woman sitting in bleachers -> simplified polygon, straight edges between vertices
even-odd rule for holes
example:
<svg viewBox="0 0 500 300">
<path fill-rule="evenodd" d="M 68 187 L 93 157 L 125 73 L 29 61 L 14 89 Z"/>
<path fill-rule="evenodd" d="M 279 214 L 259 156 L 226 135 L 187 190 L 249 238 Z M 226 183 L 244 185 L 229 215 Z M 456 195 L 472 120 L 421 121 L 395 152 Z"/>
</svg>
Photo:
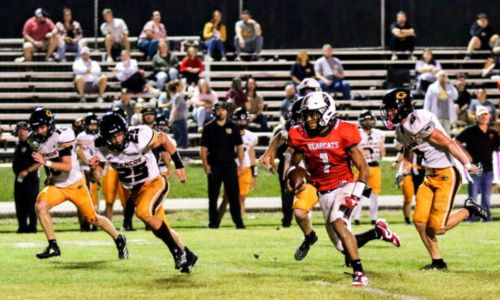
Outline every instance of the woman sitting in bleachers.
<svg viewBox="0 0 500 300">
<path fill-rule="evenodd" d="M 423 52 L 421 60 L 417 61 L 415 67 L 417 84 L 416 89 L 417 93 L 425 93 L 429 85 L 437 80 L 436 74 L 441 70 L 441 66 L 439 62 L 434 59 L 431 49 L 425 48 Z"/>
</svg>

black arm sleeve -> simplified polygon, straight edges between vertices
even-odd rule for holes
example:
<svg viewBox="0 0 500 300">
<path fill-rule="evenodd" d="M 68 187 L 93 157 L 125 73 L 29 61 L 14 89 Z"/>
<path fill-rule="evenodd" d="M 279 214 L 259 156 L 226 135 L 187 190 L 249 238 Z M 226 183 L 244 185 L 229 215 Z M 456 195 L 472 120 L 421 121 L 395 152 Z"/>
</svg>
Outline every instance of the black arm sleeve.
<svg viewBox="0 0 500 300">
<path fill-rule="evenodd" d="M 71 151 L 73 147 L 71 146 L 64 148 L 63 149 L 59 151 L 59 155 L 60 157 L 67 156 L 71 156 Z"/>
</svg>

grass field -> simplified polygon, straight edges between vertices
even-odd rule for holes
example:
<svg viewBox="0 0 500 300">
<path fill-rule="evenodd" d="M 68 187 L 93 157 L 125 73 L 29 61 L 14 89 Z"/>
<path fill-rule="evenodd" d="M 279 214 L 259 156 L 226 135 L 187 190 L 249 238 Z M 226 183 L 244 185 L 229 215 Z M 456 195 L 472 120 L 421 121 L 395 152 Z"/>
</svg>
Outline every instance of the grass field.
<svg viewBox="0 0 500 300">
<path fill-rule="evenodd" d="M 370 282 L 369 288 L 357 289 L 350 287 L 350 276 L 343 274 L 353 270 L 343 267 L 343 257 L 334 250 L 321 223 L 321 214 L 316 212 L 313 219 L 320 239 L 303 261 L 295 262 L 293 254 L 302 237 L 297 226 L 287 229 L 279 228 L 280 213 L 253 213 L 246 216 L 247 230 L 234 230 L 227 215 L 220 230 L 206 230 L 206 211 L 172 213 L 167 217 L 186 242 L 199 256 L 199 262 L 190 275 L 181 274 L 173 268 L 173 262 L 165 246 L 149 232 L 144 232 L 142 224 L 136 224 L 138 231 L 128 233 L 130 257 L 129 261 L 118 261 L 113 243 L 103 232 L 83 233 L 73 231 L 78 227 L 76 219 L 56 219 L 57 234 L 62 253 L 62 257 L 44 261 L 37 260 L 33 255 L 47 245 L 43 234 L 19 235 L 12 233 L 17 227 L 13 220 L 0 219 L 0 227 L 4 233 L 0 234 L 0 299 L 135 299 L 382 299 L 500 299 L 500 222 L 484 223 L 464 223 L 441 238 L 441 249 L 449 267 L 447 272 L 417 270 L 430 260 L 413 227 L 399 223 L 401 219 L 399 212 L 382 212 L 402 239 L 401 249 L 380 241 L 372 241 L 360 251 Z M 354 227 L 355 233 L 369 229 L 370 225 Z M 495 210 L 496 220 L 500 215 L 500 211 Z M 118 217 L 114 223 L 120 224 Z"/>
<path fill-rule="evenodd" d="M 169 199 L 178 198 L 207 198 L 207 181 L 206 176 L 201 167 L 197 165 L 190 165 L 186 168 L 188 179 L 187 184 L 180 184 L 176 177 L 171 178 L 172 187 L 169 193 Z M 252 197 L 279 197 L 279 185 L 277 175 L 270 173 L 261 167 L 257 183 L 257 189 L 252 191 L 249 196 Z M 13 189 L 14 175 L 10 167 L 0 168 L 0 202 L 13 201 Z M 392 195 L 401 194 L 401 191 L 395 186 L 394 181 L 395 171 L 390 170 L 390 162 L 383 162 L 381 166 L 383 176 L 382 195 Z M 464 185 L 459 193 L 466 193 L 466 185 Z M 44 171 L 41 171 L 42 183 L 45 176 Z"/>
</svg>

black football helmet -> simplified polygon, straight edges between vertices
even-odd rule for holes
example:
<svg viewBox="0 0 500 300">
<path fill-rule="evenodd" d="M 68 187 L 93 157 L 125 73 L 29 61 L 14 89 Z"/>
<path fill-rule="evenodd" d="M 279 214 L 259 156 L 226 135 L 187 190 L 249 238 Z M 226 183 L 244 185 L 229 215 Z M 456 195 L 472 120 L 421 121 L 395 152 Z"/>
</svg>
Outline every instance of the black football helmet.
<svg viewBox="0 0 500 300">
<path fill-rule="evenodd" d="M 52 135 L 55 130 L 55 121 L 53 113 L 48 109 L 41 107 L 39 107 L 34 110 L 30 116 L 29 121 L 30 129 L 35 140 L 40 143 L 44 142 Z M 42 136 L 38 134 L 38 128 L 43 125 L 45 125 L 48 127 L 48 131 L 46 135 Z"/>
<path fill-rule="evenodd" d="M 250 121 L 250 116 L 249 112 L 245 109 L 240 107 L 235 110 L 233 114 L 233 119 L 234 121 L 238 126 L 240 130 L 243 130 L 247 128 L 248 124 Z"/>
<path fill-rule="evenodd" d="M 367 110 L 363 110 L 360 114 L 358 118 L 359 123 L 362 128 L 366 130 L 369 130 L 375 126 L 375 118 L 371 111 Z"/>
<path fill-rule="evenodd" d="M 126 120 L 119 114 L 114 112 L 107 112 L 102 118 L 100 124 L 100 136 L 105 146 L 112 150 L 117 151 L 123 151 L 127 146 L 129 141 L 128 138 L 128 128 Z M 116 134 L 122 132 L 125 137 L 123 143 L 117 145 L 112 143 L 112 139 Z"/>
<path fill-rule="evenodd" d="M 409 90 L 400 88 L 397 88 L 390 91 L 383 97 L 382 104 L 380 111 L 381 115 L 381 119 L 387 129 L 393 129 L 395 124 L 399 123 L 411 113 L 414 109 L 412 102 L 412 96 Z"/>
<path fill-rule="evenodd" d="M 157 114 L 155 120 L 154 128 L 155 130 L 163 132 L 168 133 L 169 128 L 168 127 L 168 121 L 165 115 L 161 114 Z"/>
<path fill-rule="evenodd" d="M 112 111 L 120 115 L 126 120 L 127 120 L 127 115 L 126 111 L 122 108 L 118 107 L 116 107 L 112 109 Z"/>
<path fill-rule="evenodd" d="M 96 114 L 95 114 L 91 112 L 86 115 L 86 116 L 83 123 L 84 129 L 87 134 L 92 134 L 94 135 L 98 133 L 99 129 L 99 120 Z M 91 124 L 92 125 L 96 125 L 95 129 L 90 129 Z"/>
<path fill-rule="evenodd" d="M 74 132 L 75 136 L 77 136 L 80 132 L 84 131 L 83 118 L 76 118 L 72 123 L 72 128 Z"/>
</svg>

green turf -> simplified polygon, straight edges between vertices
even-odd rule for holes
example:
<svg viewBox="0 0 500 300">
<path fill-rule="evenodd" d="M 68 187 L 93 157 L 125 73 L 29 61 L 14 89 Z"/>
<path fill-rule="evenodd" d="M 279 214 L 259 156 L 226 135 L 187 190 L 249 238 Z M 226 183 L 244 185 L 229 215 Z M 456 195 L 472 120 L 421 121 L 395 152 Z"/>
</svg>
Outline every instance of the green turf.
<svg viewBox="0 0 500 300">
<path fill-rule="evenodd" d="M 152 299 L 382 299 L 498 299 L 500 295 L 500 243 L 498 239 L 500 222 L 462 224 L 440 239 L 442 252 L 449 266 L 449 271 L 445 272 L 417 270 L 430 260 L 413 227 L 396 222 L 401 219 L 399 212 L 382 212 L 393 224 L 393 228 L 402 238 L 402 248 L 397 248 L 381 241 L 373 241 L 359 251 L 371 283 L 369 288 L 357 289 L 350 287 L 350 276 L 343 274 L 353 270 L 343 267 L 343 257 L 333 248 L 322 225 L 320 213 L 314 214 L 319 240 L 304 261 L 295 262 L 293 254 L 302 237 L 296 225 L 288 229 L 279 228 L 280 213 L 253 213 L 246 216 L 247 230 L 234 230 L 227 215 L 220 230 L 205 229 L 206 212 L 194 211 L 168 215 L 171 222 L 191 249 L 199 254 L 199 262 L 190 275 L 179 274 L 173 267 L 173 262 L 165 246 L 149 232 L 142 231 L 142 225 L 137 223 L 138 231 L 128 233 L 130 256 L 128 261 L 118 261 L 113 243 L 103 232 L 81 233 L 73 230 L 77 228 L 76 219 L 56 219 L 57 234 L 63 257 L 42 261 L 37 260 L 34 255 L 46 245 L 44 234 L 19 235 L 12 233 L 0 233 L 0 294 L 2 299 L 127 299 L 135 298 Z M 15 230 L 14 220 L 0 220 L 0 228 L 5 232 Z M 372 227 L 366 224 L 353 228 L 356 233 Z"/>
<path fill-rule="evenodd" d="M 207 198 L 207 179 L 205 174 L 200 166 L 191 165 L 187 167 L 188 182 L 181 185 L 175 176 L 171 178 L 172 187 L 169 193 L 169 198 Z M 257 181 L 257 189 L 250 192 L 250 197 L 279 197 L 279 184 L 277 175 L 271 173 L 260 167 L 260 172 Z M 0 202 L 13 201 L 13 188 L 14 176 L 10 168 L 0 168 Z M 381 164 L 383 177 L 382 190 L 382 195 L 394 195 L 401 194 L 401 191 L 395 186 L 394 181 L 395 171 L 391 170 L 389 161 Z M 466 193 L 466 186 L 464 184 L 459 193 Z M 45 174 L 41 171 L 43 183 Z"/>
</svg>

